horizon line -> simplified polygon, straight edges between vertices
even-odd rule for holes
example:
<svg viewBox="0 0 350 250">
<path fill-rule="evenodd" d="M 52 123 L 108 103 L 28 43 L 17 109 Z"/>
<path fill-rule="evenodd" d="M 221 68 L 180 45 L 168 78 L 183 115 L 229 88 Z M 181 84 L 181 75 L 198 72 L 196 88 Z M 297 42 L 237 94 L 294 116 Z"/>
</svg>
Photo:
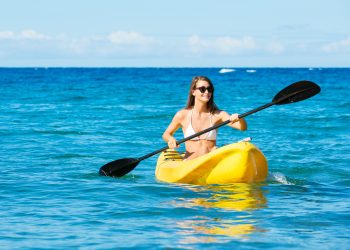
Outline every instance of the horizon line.
<svg viewBox="0 0 350 250">
<path fill-rule="evenodd" d="M 279 68 L 283 69 L 294 68 L 315 69 L 346 68 L 350 68 L 350 66 L 0 66 L 0 69 L 9 68 L 31 68 L 36 69 L 65 68 L 166 68 L 208 68 L 229 69 L 237 69 L 254 68 L 259 69 L 266 68 L 264 69 L 273 68 Z"/>
</svg>

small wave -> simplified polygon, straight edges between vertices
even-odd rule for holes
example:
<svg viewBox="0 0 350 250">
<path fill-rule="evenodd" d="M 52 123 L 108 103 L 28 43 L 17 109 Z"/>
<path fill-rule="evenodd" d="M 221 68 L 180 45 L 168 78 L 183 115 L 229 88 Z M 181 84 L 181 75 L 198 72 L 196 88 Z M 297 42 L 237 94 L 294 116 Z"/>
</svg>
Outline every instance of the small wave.
<svg viewBox="0 0 350 250">
<path fill-rule="evenodd" d="M 247 73 L 255 73 L 257 71 L 255 70 L 246 70 Z"/>
<path fill-rule="evenodd" d="M 140 110 L 142 107 L 142 105 L 132 105 L 128 104 L 130 105 L 120 105 L 120 109 L 121 108 L 125 110 L 130 111 Z"/>
<path fill-rule="evenodd" d="M 95 156 L 86 155 L 76 154 L 70 153 L 66 153 L 68 154 L 64 154 L 58 155 L 53 157 L 53 159 L 61 159 L 76 158 L 91 158 Z"/>
<path fill-rule="evenodd" d="M 88 97 L 80 95 L 76 95 L 78 96 L 73 96 L 69 98 L 67 98 L 67 101 L 80 101 L 88 99 Z"/>
<path fill-rule="evenodd" d="M 28 112 L 31 111 L 40 111 L 55 110 L 57 107 L 57 105 L 48 103 L 29 104 L 28 104 L 15 103 L 10 105 L 10 109 L 14 109 L 16 110 Z"/>
<path fill-rule="evenodd" d="M 41 134 L 45 134 L 58 135 L 82 135 L 86 134 L 86 133 L 79 131 L 70 131 L 54 130 L 40 130 L 34 129 L 33 132 Z"/>
<path fill-rule="evenodd" d="M 224 73 L 228 73 L 236 71 L 235 69 L 223 68 L 219 71 L 219 73 L 224 74 Z"/>
<path fill-rule="evenodd" d="M 310 71 L 317 70 L 321 71 L 323 69 L 321 68 L 317 68 L 309 67 L 308 70 Z"/>
<path fill-rule="evenodd" d="M 268 181 L 271 181 L 280 183 L 286 185 L 296 185 L 293 183 L 288 181 L 286 176 L 284 174 L 277 172 L 273 172 L 271 173 L 270 173 L 268 177 Z"/>
</svg>

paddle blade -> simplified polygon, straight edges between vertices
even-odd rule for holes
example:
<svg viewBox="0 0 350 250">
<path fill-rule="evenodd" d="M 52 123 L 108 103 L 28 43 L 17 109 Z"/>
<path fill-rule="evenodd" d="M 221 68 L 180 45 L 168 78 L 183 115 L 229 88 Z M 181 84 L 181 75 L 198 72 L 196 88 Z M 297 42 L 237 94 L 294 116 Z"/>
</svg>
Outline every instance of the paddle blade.
<svg viewBox="0 0 350 250">
<path fill-rule="evenodd" d="M 100 168 L 99 173 L 102 176 L 121 177 L 133 170 L 138 164 L 140 162 L 139 159 L 133 158 L 126 158 L 122 159 L 116 160 L 106 164 Z"/>
<path fill-rule="evenodd" d="M 321 89 L 320 88 L 316 83 L 309 81 L 300 81 L 290 85 L 282 90 L 274 97 L 272 102 L 277 105 L 281 105 L 286 104 L 298 102 L 309 98 L 319 93 Z"/>
</svg>

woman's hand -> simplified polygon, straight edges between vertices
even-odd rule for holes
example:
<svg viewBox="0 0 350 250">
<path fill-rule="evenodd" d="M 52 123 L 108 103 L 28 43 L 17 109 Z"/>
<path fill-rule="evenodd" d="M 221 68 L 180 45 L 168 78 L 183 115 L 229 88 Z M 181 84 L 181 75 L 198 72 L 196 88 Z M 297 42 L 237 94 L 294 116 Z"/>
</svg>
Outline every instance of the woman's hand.
<svg viewBox="0 0 350 250">
<path fill-rule="evenodd" d="M 239 114 L 235 113 L 236 114 L 232 114 L 229 119 L 231 121 L 228 125 L 239 130 L 243 130 L 241 131 L 247 130 L 247 124 L 244 118 L 239 118 Z"/>
<path fill-rule="evenodd" d="M 168 141 L 168 145 L 169 149 L 172 149 L 180 147 L 176 144 L 176 139 L 175 138 L 171 136 Z"/>
<path fill-rule="evenodd" d="M 239 121 L 239 114 L 236 113 L 231 115 L 229 120 L 231 121 L 231 125 L 232 124 L 238 121 Z"/>
</svg>

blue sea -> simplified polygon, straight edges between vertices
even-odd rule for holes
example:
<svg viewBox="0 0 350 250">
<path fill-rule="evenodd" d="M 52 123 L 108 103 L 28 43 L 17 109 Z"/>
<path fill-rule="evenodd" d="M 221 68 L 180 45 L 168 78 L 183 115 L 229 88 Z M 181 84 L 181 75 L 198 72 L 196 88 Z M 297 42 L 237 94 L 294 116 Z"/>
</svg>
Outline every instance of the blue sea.
<svg viewBox="0 0 350 250">
<path fill-rule="evenodd" d="M 220 73 L 221 68 L 0 68 L 0 219 L 0 249 L 63 249 L 67 248 L 94 249 L 227 249 L 350 249 L 350 97 L 350 68 L 234 68 L 232 72 Z M 224 127 L 219 129 L 218 145 L 222 146 L 250 136 L 253 142 L 266 156 L 269 166 L 269 176 L 265 183 L 200 186 L 164 183 L 156 180 L 154 174 L 157 155 L 142 161 L 132 172 L 121 178 L 102 177 L 97 174 L 101 166 L 116 159 L 143 156 L 165 146 L 161 136 L 175 112 L 185 106 L 190 82 L 195 75 L 207 75 L 214 83 L 216 105 L 230 113 L 243 113 L 270 102 L 281 89 L 296 81 L 311 80 L 321 87 L 321 93 L 309 99 L 296 103 L 271 107 L 247 117 L 248 130 L 243 132 Z M 176 139 L 182 139 L 182 133 L 176 133 Z"/>
</svg>

